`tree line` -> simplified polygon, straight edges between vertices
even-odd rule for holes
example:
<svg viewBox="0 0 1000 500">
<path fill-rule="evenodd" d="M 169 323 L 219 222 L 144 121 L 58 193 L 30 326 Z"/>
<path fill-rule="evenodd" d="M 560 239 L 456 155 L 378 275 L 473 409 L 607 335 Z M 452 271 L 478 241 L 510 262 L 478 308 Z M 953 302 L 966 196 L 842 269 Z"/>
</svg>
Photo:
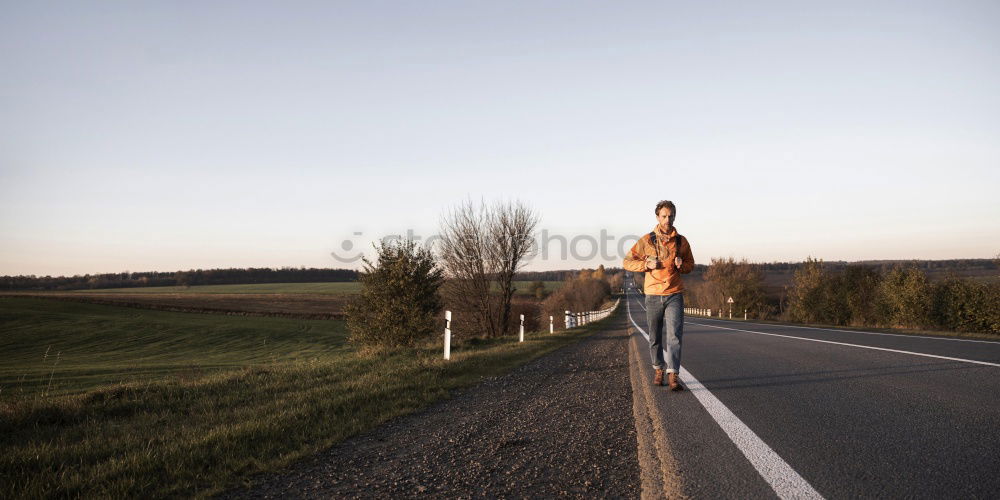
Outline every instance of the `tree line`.
<svg viewBox="0 0 1000 500">
<path fill-rule="evenodd" d="M 164 286 L 180 286 L 273 283 L 333 282 L 356 281 L 358 272 L 354 270 L 344 269 L 303 268 L 284 267 L 280 268 L 247 268 L 203 269 L 167 272 L 130 272 L 78 275 L 69 277 L 35 276 L 0 276 L 0 290 L 34 290 L 43 291 Z"/>
<path fill-rule="evenodd" d="M 349 269 L 329 268 L 282 267 L 278 268 L 236 268 L 172 271 L 124 272 L 60 276 L 12 275 L 0 276 L 0 290 L 15 291 L 61 291 L 89 289 L 148 287 L 270 283 L 340 282 L 357 281 L 358 271 Z M 520 271 L 513 276 L 515 281 L 565 281 L 576 277 L 580 270 L 557 270 L 553 271 Z M 609 273 L 619 272 L 621 268 L 608 268 Z"/>
<path fill-rule="evenodd" d="M 715 311 L 728 310 L 727 298 L 733 297 L 735 315 L 741 315 L 745 308 L 751 318 L 784 320 L 793 322 L 861 327 L 929 329 L 1000 334 L 1000 280 L 1000 276 L 977 279 L 952 275 L 933 283 L 928 277 L 927 269 L 937 270 L 943 267 L 898 262 L 891 265 L 856 263 L 840 266 L 810 258 L 795 267 L 791 285 L 777 294 L 766 294 L 763 280 L 765 265 L 727 259 L 714 259 L 704 275 L 704 282 L 693 285 L 688 291 L 691 307 L 710 308 Z M 981 261 L 969 259 L 963 262 Z"/>
</svg>

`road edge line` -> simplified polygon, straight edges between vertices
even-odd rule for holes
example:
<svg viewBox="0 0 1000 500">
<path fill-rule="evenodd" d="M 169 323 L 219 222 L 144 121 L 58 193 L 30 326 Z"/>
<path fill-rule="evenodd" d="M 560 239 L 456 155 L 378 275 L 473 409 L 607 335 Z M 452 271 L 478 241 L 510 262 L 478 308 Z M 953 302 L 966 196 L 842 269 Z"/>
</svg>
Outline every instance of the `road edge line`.
<svg viewBox="0 0 1000 500">
<path fill-rule="evenodd" d="M 825 498 L 753 431 L 687 370 L 681 365 L 680 374 L 686 380 L 687 386 L 691 393 L 761 476 L 781 499 L 820 499 Z M 648 334 L 636 322 L 631 314 L 629 302 L 626 301 L 626 311 L 632 326 L 648 340 Z"/>
<path fill-rule="evenodd" d="M 996 367 L 1000 367 L 1000 364 L 990 362 L 960 358 L 910 351 L 842 342 L 804 337 L 740 329 L 707 324 L 684 321 L 687 324 L 754 334 L 786 338 L 790 339 L 807 341 L 874 350 L 925 357 Z"/>
<path fill-rule="evenodd" d="M 688 498 L 683 492 L 681 478 L 674 473 L 678 468 L 665 436 L 663 422 L 656 410 L 652 392 L 641 373 L 641 354 L 638 349 L 637 333 L 629 334 L 628 362 L 633 398 L 633 411 L 638 447 L 638 457 L 641 483 L 640 498 L 644 500 L 667 498 Z M 632 331 L 631 327 L 627 327 L 627 331 Z"/>
</svg>

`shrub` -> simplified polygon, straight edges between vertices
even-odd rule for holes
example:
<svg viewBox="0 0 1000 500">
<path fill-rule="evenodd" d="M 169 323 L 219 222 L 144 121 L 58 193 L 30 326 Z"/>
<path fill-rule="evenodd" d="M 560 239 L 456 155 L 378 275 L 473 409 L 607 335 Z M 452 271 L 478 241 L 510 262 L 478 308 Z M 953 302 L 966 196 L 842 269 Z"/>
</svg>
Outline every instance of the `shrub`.
<svg viewBox="0 0 1000 500">
<path fill-rule="evenodd" d="M 848 265 L 841 277 L 838 294 L 841 298 L 839 302 L 844 304 L 848 314 L 846 324 L 857 326 L 864 326 L 878 323 L 878 312 L 876 308 L 876 299 L 881 278 L 879 271 L 869 266 L 861 265 Z"/>
<path fill-rule="evenodd" d="M 891 327 L 902 327 L 919 328 L 927 325 L 929 318 L 928 314 L 931 303 L 930 288 L 926 275 L 920 270 L 915 267 L 907 267 L 895 266 L 884 276 L 877 288 L 877 307 L 881 321 L 885 325 Z"/>
<path fill-rule="evenodd" d="M 411 345 L 418 339 L 427 337 L 440 330 L 442 323 L 439 313 L 441 309 L 441 301 L 438 292 L 443 280 L 442 270 L 438 267 L 430 251 L 419 247 L 413 240 L 376 245 L 377 256 L 374 263 L 364 258 L 364 270 L 358 275 L 361 286 L 360 296 L 346 307 L 347 321 L 351 341 L 369 346 L 398 346 Z"/>
<path fill-rule="evenodd" d="M 823 266 L 822 260 L 818 260 L 808 257 L 801 267 L 793 274 L 793 286 L 790 293 L 787 313 L 792 321 L 810 323 L 819 321 L 825 307 L 824 284 L 827 278 Z"/>
<path fill-rule="evenodd" d="M 611 295 L 611 288 L 606 280 L 589 278 L 569 279 L 565 284 L 546 298 L 542 304 L 542 323 L 548 325 L 548 315 L 553 316 L 555 324 L 565 326 L 565 311 L 580 312 L 598 310 Z"/>
<path fill-rule="evenodd" d="M 733 258 L 713 258 L 709 267 L 704 276 L 705 284 L 691 292 L 695 299 L 690 305 L 697 307 L 711 308 L 715 310 L 729 310 L 728 298 L 732 297 L 734 301 L 733 306 L 734 313 L 741 315 L 743 308 L 752 311 L 754 316 L 760 316 L 765 308 L 765 298 L 763 290 L 763 274 L 758 266 L 750 263 L 745 258 L 738 262 Z"/>
<path fill-rule="evenodd" d="M 966 332 L 1000 333 L 1000 284 L 994 283 L 988 284 L 952 277 L 935 286 L 932 293 L 931 319 L 934 324 L 943 329 Z"/>
</svg>

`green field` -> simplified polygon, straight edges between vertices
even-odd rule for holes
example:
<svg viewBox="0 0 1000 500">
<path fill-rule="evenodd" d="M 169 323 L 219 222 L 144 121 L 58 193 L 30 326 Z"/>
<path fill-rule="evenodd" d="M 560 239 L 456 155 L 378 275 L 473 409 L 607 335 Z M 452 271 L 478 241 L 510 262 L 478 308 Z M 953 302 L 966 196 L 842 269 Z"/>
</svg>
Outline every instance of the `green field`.
<svg viewBox="0 0 1000 500">
<path fill-rule="evenodd" d="M 118 288 L 105 289 L 77 290 L 73 293 L 113 293 L 136 294 L 279 294 L 328 294 L 335 295 L 360 293 L 360 282 L 326 282 L 324 283 L 279 283 L 224 285 L 206 285 L 185 287 L 179 286 Z M 562 281 L 546 281 L 545 285 L 548 293 L 562 286 Z M 516 281 L 515 286 L 518 291 L 526 291 L 532 282 L 528 281 Z"/>
<path fill-rule="evenodd" d="M 450 362 L 442 360 L 439 339 L 415 348 L 361 352 L 345 341 L 344 323 L 336 320 L 305 320 L 165 312 L 43 299 L 0 297 L 0 435 L 0 498 L 73 497 L 203 497 L 235 485 L 251 474 L 278 469 L 394 417 L 423 408 L 455 389 L 503 373 L 531 359 L 583 337 L 600 322 L 567 332 L 529 334 L 524 344 L 511 337 L 483 342 L 457 343 Z"/>
<path fill-rule="evenodd" d="M 4 361 L 0 369 L 0 394 L 66 394 L 90 389 L 101 384 L 155 380 L 169 374 L 195 375 L 265 364 L 326 361 L 343 356 L 347 350 L 344 321 L 229 316 L 208 314 L 188 314 L 29 298 L 0 298 L 0 348 Z"/>
</svg>

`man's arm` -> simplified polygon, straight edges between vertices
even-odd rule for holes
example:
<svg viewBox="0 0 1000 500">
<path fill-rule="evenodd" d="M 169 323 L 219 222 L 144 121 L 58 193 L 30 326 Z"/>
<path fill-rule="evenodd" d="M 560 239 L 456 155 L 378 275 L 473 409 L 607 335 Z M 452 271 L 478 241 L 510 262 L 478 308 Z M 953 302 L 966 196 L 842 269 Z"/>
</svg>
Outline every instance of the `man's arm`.
<svg viewBox="0 0 1000 500">
<path fill-rule="evenodd" d="M 634 272 L 643 272 L 648 271 L 645 260 L 646 256 L 644 252 L 642 252 L 642 238 L 640 238 L 633 246 L 624 259 L 623 264 L 624 269 Z"/>
<path fill-rule="evenodd" d="M 695 261 L 690 247 L 690 243 L 685 237 L 684 240 L 687 244 L 681 246 L 681 258 L 682 262 L 679 268 L 680 273 L 685 274 L 690 273 L 694 269 Z"/>
</svg>

